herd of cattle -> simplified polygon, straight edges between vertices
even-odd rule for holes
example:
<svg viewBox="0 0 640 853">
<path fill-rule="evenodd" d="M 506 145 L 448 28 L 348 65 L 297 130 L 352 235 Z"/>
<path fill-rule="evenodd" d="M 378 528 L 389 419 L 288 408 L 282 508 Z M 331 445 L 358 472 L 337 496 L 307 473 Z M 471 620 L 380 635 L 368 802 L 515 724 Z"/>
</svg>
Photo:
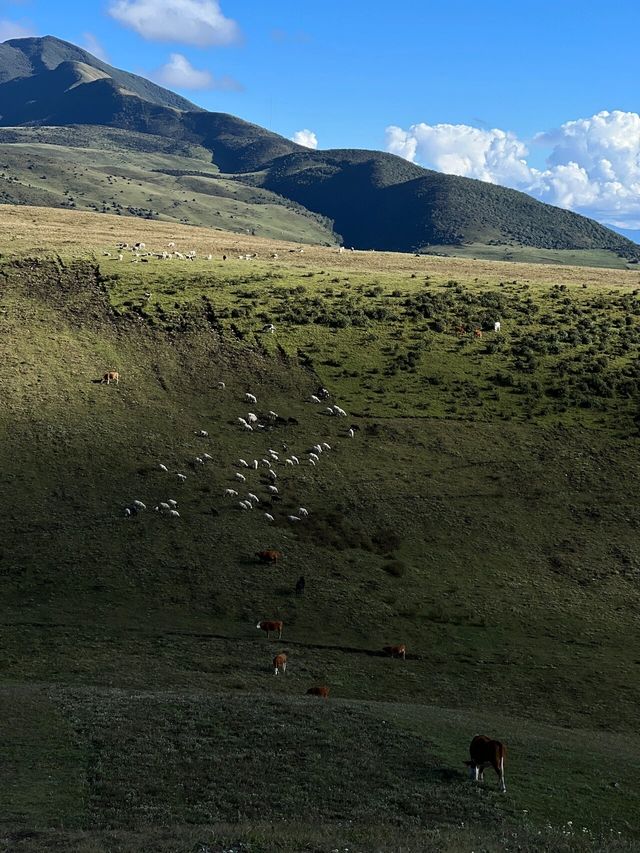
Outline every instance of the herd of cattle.
<svg viewBox="0 0 640 853">
<path fill-rule="evenodd" d="M 483 780 L 484 769 L 492 766 L 497 775 L 500 791 L 505 792 L 504 770 L 506 751 L 505 744 L 484 735 L 476 735 L 470 743 L 470 760 L 466 761 L 471 778 L 478 782 Z M 281 498 L 275 483 L 278 475 L 274 469 L 274 463 L 289 465 L 299 463 L 298 457 L 290 453 L 287 444 L 283 444 L 283 452 L 289 452 L 287 460 L 280 460 L 280 454 L 270 449 L 261 460 L 268 479 L 266 485 L 269 508 Z M 274 412 L 270 412 L 264 422 L 254 414 L 251 419 L 238 418 L 251 432 L 272 428 L 274 416 L 280 420 Z M 266 633 L 268 640 L 273 633 L 280 641 L 284 628 L 283 620 L 265 619 L 257 623 L 256 628 Z M 288 652 L 282 651 L 273 656 L 272 665 L 275 676 L 281 672 L 286 675 L 288 660 Z M 261 563 L 276 564 L 283 554 L 275 549 L 262 549 L 255 555 Z M 383 646 L 382 653 L 392 658 L 406 659 L 406 644 Z M 323 685 L 309 687 L 305 694 L 328 700 L 330 687 Z M 319 454 L 331 447 L 327 442 L 315 444 L 308 461 L 315 467 L 320 458 Z M 179 518 L 176 500 L 170 500 L 153 508 L 162 513 L 166 509 L 168 515 Z M 251 509 L 262 501 L 255 493 L 249 492 L 246 500 L 240 503 L 241 507 Z M 135 500 L 125 511 L 125 516 L 129 517 L 147 508 L 141 501 Z M 105 384 L 119 384 L 119 372 L 109 370 L 100 381 Z M 310 514 L 306 508 L 300 507 L 297 516 L 287 515 L 289 521 L 301 521 Z M 316 394 L 311 396 L 311 402 L 315 403 L 327 398 L 330 393 L 322 387 Z M 303 596 L 306 583 L 302 575 L 295 584 L 295 595 Z M 346 416 L 346 412 L 337 405 L 326 409 L 330 414 Z M 255 459 L 252 466 L 244 460 L 239 460 L 243 467 L 257 471 L 261 464 Z M 257 396 L 246 392 L 244 402 L 257 403 Z M 201 465 L 212 457 L 206 453 L 196 459 Z M 237 496 L 237 490 L 225 489 L 224 496 Z M 236 479 L 245 484 L 246 476 L 236 471 Z M 275 518 L 270 512 L 264 512 L 267 521 L 274 522 Z M 208 431 L 200 430 L 195 433 L 202 438 L 208 437 Z M 356 425 L 349 428 L 347 435 L 354 438 Z M 169 474 L 168 467 L 160 463 L 160 470 Z M 178 474 L 179 479 L 184 483 L 186 475 Z M 220 382 L 217 387 L 225 389 L 225 382 Z"/>
</svg>

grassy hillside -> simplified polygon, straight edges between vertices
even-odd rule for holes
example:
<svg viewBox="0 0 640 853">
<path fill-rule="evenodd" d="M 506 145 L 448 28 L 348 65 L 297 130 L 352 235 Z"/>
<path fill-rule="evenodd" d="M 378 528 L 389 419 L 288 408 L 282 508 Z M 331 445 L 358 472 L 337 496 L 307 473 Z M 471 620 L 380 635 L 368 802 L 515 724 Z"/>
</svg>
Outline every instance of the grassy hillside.
<svg viewBox="0 0 640 853">
<path fill-rule="evenodd" d="M 198 146 L 170 142 L 160 137 L 96 128 L 69 129 L 55 128 L 33 131 L 18 129 L 0 132 L 0 203 L 61 207 L 199 225 L 268 237 L 326 244 L 334 242 L 335 238 L 328 221 L 293 202 L 262 189 L 248 187 L 220 174 L 206 150 Z"/>
<path fill-rule="evenodd" d="M 638 531 L 637 388 L 640 310 L 636 273 L 532 266 L 310 248 L 300 255 L 290 245 L 146 221 L 134 232 L 118 217 L 8 207 L 0 211 L 4 237 L 0 285 L 0 352 L 4 367 L 0 414 L 2 648 L 0 695 L 8 782 L 0 795 L 4 839 L 15 850 L 306 850 L 637 850 L 637 710 Z M 471 736 L 481 730 L 507 741 L 507 796 L 465 782 L 463 762 Z M 215 252 L 213 261 L 138 263 L 104 256 L 121 239 L 144 239 L 149 249 L 163 250 L 170 235 L 180 247 Z M 236 479 L 237 459 L 261 458 L 269 448 L 301 459 L 299 467 L 275 463 L 280 501 L 269 496 L 264 467 Z M 308 400 L 321 382 L 349 417 L 332 417 Z M 268 641 L 254 627 L 261 617 L 285 620 L 283 642 Z M 264 429 L 248 433 L 239 427 L 250 389 Z M 227 487 L 258 494 L 261 506 L 250 513 L 222 494 Z M 288 676 L 274 678 L 268 663 L 281 647 L 290 651 Z M 253 554 L 268 546 L 285 554 L 277 568 L 259 565 Z M 150 508 L 168 497 L 179 501 L 180 519 L 165 518 Z M 303 696 L 309 686 L 326 682 L 333 690 L 327 704 Z M 384 658 L 383 644 L 407 642 L 407 662 Z M 305 451 L 320 440 L 331 446 L 312 467 Z M 119 387 L 92 381 L 114 367 L 122 373 Z M 122 510 L 138 498 L 149 510 L 127 520 Z M 459 325 L 486 330 L 481 340 L 455 334 Z M 286 516 L 308 506 L 309 520 L 291 525 Z M 299 574 L 308 580 L 304 598 L 292 595 Z M 40 259 L 24 254 L 38 232 Z M 259 255 L 250 263 L 236 258 L 247 250 Z"/>
</svg>

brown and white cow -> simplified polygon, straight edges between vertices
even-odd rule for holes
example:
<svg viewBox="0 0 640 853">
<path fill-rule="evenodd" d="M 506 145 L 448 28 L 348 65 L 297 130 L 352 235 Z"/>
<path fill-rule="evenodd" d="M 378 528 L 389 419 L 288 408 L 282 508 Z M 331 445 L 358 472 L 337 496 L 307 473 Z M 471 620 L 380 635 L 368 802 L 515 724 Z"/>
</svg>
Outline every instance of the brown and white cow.
<svg viewBox="0 0 640 853">
<path fill-rule="evenodd" d="M 278 675 L 280 670 L 286 675 L 286 671 L 288 659 L 288 652 L 281 652 L 273 658 L 274 675 Z"/>
<path fill-rule="evenodd" d="M 325 686 L 318 686 L 316 687 L 311 687 L 306 691 L 306 695 L 310 695 L 317 696 L 326 700 L 328 697 L 330 692 L 330 688 Z"/>
<path fill-rule="evenodd" d="M 483 781 L 484 768 L 492 766 L 498 776 L 499 789 L 503 792 L 507 792 L 504 777 L 504 767 L 506 755 L 506 746 L 501 742 L 490 738 L 484 735 L 477 735 L 472 739 L 469 750 L 471 760 L 464 763 L 469 767 L 470 777 L 476 781 Z"/>
<path fill-rule="evenodd" d="M 483 337 L 483 333 L 481 329 L 477 328 L 474 331 L 474 337 L 477 339 L 479 339 Z"/>
<path fill-rule="evenodd" d="M 260 562 L 267 563 L 276 563 L 282 557 L 282 553 L 276 550 L 269 549 L 265 550 L 259 551 L 254 555 L 259 559 Z"/>
<path fill-rule="evenodd" d="M 400 644 L 398 645 L 387 646 L 383 647 L 383 652 L 387 655 L 392 657 L 401 658 L 404 660 L 406 659 L 406 644 Z"/>
<path fill-rule="evenodd" d="M 114 381 L 117 386 L 119 383 L 119 373 L 116 371 L 109 371 L 103 375 L 101 382 L 103 384 L 109 384 Z"/>
<path fill-rule="evenodd" d="M 283 622 L 278 620 L 264 620 L 259 622 L 255 627 L 266 632 L 268 640 L 271 632 L 278 632 L 278 639 L 280 639 L 282 635 L 283 627 Z"/>
</svg>

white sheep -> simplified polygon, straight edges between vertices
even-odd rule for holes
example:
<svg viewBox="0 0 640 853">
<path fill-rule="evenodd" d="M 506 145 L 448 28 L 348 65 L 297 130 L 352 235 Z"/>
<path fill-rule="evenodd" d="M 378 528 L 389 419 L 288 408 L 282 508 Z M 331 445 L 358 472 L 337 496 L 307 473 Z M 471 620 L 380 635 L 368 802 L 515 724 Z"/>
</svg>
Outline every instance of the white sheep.
<svg viewBox="0 0 640 853">
<path fill-rule="evenodd" d="M 347 414 L 345 410 L 340 407 L 336 405 L 333 406 L 334 410 L 337 415 L 342 416 L 346 416 Z"/>
<path fill-rule="evenodd" d="M 316 444 L 315 446 L 314 444 L 314 448 L 320 455 L 323 451 L 323 449 L 322 445 L 318 444 Z"/>
<path fill-rule="evenodd" d="M 162 502 L 158 505 L 160 506 L 160 510 L 163 511 L 169 512 L 172 508 L 169 502 Z"/>
<path fill-rule="evenodd" d="M 295 464 L 299 465 L 300 464 L 299 460 L 297 456 L 292 455 L 291 458 Z"/>
<path fill-rule="evenodd" d="M 248 468 L 249 466 L 247 462 L 243 459 L 242 458 L 238 460 L 238 463 L 243 467 Z"/>
<path fill-rule="evenodd" d="M 495 323 L 494 321 L 494 332 L 500 332 L 501 328 L 501 324 L 500 321 L 496 321 Z"/>
<path fill-rule="evenodd" d="M 182 474 L 183 473 L 178 473 L 177 475 L 178 479 L 182 482 L 186 481 L 187 478 L 186 475 Z"/>
<path fill-rule="evenodd" d="M 274 333 L 275 331 L 275 325 L 271 323 L 268 323 L 263 327 L 262 332 L 265 333 Z"/>
<path fill-rule="evenodd" d="M 352 438 L 355 436 L 355 432 L 352 427 L 348 431 L 348 435 L 351 439 Z"/>
<path fill-rule="evenodd" d="M 327 406 L 326 411 L 328 414 L 333 416 L 335 413 L 332 407 L 328 407 Z"/>
<path fill-rule="evenodd" d="M 208 461 L 212 460 L 212 456 L 211 455 L 207 453 L 203 453 L 202 456 L 203 459 Z"/>
<path fill-rule="evenodd" d="M 247 414 L 247 421 L 250 423 L 256 423 L 258 420 L 258 416 L 251 412 Z"/>
<path fill-rule="evenodd" d="M 204 460 L 200 457 L 196 457 L 194 461 L 195 464 L 200 465 L 204 465 Z"/>
<path fill-rule="evenodd" d="M 287 517 L 289 521 L 293 522 L 297 522 L 301 521 L 301 518 L 297 516 L 293 515 L 288 515 Z"/>
<path fill-rule="evenodd" d="M 238 495 L 238 492 L 235 490 L 230 488 L 226 488 L 228 489 L 225 489 L 224 494 L 226 496 L 233 497 Z"/>
<path fill-rule="evenodd" d="M 285 464 L 288 465 L 292 466 L 294 465 L 294 461 L 292 459 L 288 458 L 285 460 Z"/>
<path fill-rule="evenodd" d="M 180 513 L 176 510 L 172 509 L 169 513 L 169 516 L 173 518 L 180 518 Z"/>
<path fill-rule="evenodd" d="M 219 381 L 217 387 L 222 390 L 226 389 L 226 385 L 224 381 Z"/>
<path fill-rule="evenodd" d="M 244 501 L 240 501 L 238 505 L 239 505 L 241 509 L 246 511 L 248 508 Z"/>
<path fill-rule="evenodd" d="M 315 395 L 311 395 L 311 402 L 315 403 L 319 403 L 321 402 L 320 398 Z"/>
<path fill-rule="evenodd" d="M 267 473 L 273 480 L 276 480 L 277 479 L 277 475 L 275 471 L 271 468 L 270 468 Z"/>
<path fill-rule="evenodd" d="M 159 465 L 159 469 L 164 472 L 168 472 L 168 470 L 167 466 L 161 463 Z"/>
<path fill-rule="evenodd" d="M 127 508 L 124 509 L 124 516 L 128 518 L 129 517 L 132 515 L 131 509 L 127 507 Z"/>
<path fill-rule="evenodd" d="M 279 494 L 278 488 L 274 485 L 268 485 L 267 487 L 268 491 L 272 494 Z"/>
<path fill-rule="evenodd" d="M 314 466 L 314 467 L 316 466 L 316 462 L 313 458 L 309 458 L 308 462 Z"/>
<path fill-rule="evenodd" d="M 133 504 L 137 509 L 142 510 L 146 510 L 146 506 L 142 501 L 138 500 L 133 500 Z"/>
<path fill-rule="evenodd" d="M 249 431 L 253 431 L 253 427 L 250 424 L 246 423 L 244 425 L 245 430 Z"/>
<path fill-rule="evenodd" d="M 258 496 L 253 493 L 248 493 L 248 498 L 252 501 L 259 503 L 260 501 L 258 497 Z"/>
<path fill-rule="evenodd" d="M 271 468 L 271 460 L 268 459 L 263 457 L 261 460 L 261 461 L 265 467 L 270 468 Z"/>
<path fill-rule="evenodd" d="M 176 508 L 178 504 L 176 503 L 178 502 L 172 499 L 168 499 L 167 502 L 171 508 Z"/>
<path fill-rule="evenodd" d="M 237 419 L 240 424 L 246 427 L 248 424 L 248 423 L 244 418 L 240 417 L 237 418 L 239 419 Z"/>
<path fill-rule="evenodd" d="M 199 437 L 208 437 L 209 433 L 207 431 L 203 430 L 197 430 L 196 432 L 195 430 L 195 435 Z"/>
<path fill-rule="evenodd" d="M 275 521 L 274 517 L 270 514 L 266 512 L 264 514 L 266 519 L 270 522 L 274 522 Z"/>
<path fill-rule="evenodd" d="M 246 477 L 242 474 L 238 472 L 236 472 L 235 476 L 239 481 L 246 482 Z"/>
<path fill-rule="evenodd" d="M 257 403 L 257 397 L 251 393 L 247 392 L 245 395 L 245 400 L 248 402 L 253 403 Z"/>
<path fill-rule="evenodd" d="M 319 458 L 318 454 L 317 454 L 313 452 L 309 453 L 310 460 L 311 459 L 312 459 L 316 462 L 320 461 L 319 460 Z"/>
<path fill-rule="evenodd" d="M 324 443 L 322 445 L 325 450 L 331 450 L 331 446 L 326 442 L 322 442 Z"/>
<path fill-rule="evenodd" d="M 300 507 L 298 511 L 299 515 L 302 517 L 308 517 L 309 513 L 307 509 L 303 507 Z"/>
<path fill-rule="evenodd" d="M 278 414 L 275 411 L 271 410 L 268 413 L 271 418 L 276 419 L 278 418 Z"/>
</svg>

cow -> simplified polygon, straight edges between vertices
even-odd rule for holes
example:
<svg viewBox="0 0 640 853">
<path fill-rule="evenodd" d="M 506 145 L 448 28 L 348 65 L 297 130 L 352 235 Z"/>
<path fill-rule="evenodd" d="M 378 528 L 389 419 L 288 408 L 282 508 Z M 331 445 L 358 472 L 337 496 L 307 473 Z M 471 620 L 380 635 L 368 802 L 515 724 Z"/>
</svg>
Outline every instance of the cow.
<svg viewBox="0 0 640 853">
<path fill-rule="evenodd" d="M 271 632 L 278 632 L 278 639 L 281 639 L 283 628 L 283 622 L 278 620 L 262 620 L 256 626 L 256 628 L 266 632 L 268 640 Z"/>
<path fill-rule="evenodd" d="M 295 593 L 297 596 L 301 596 L 304 594 L 305 586 L 305 580 L 304 576 L 300 576 L 300 577 L 296 583 L 295 588 Z"/>
<path fill-rule="evenodd" d="M 482 330 L 478 328 L 477 327 L 474 331 L 474 338 L 478 339 L 482 339 L 483 334 Z"/>
<path fill-rule="evenodd" d="M 280 668 L 286 676 L 286 671 L 288 659 L 288 652 L 281 652 L 273 658 L 274 675 L 278 675 Z"/>
<path fill-rule="evenodd" d="M 456 334 L 459 336 L 464 336 L 466 333 L 466 327 L 461 324 L 457 326 L 456 330 Z"/>
<path fill-rule="evenodd" d="M 306 695 L 310 695 L 317 696 L 326 700 L 329 696 L 330 688 L 325 686 L 319 686 L 315 687 L 311 687 L 306 691 Z"/>
<path fill-rule="evenodd" d="M 278 559 L 282 558 L 282 553 L 276 550 L 271 550 L 269 549 L 256 552 L 255 555 L 261 563 L 277 563 Z"/>
<path fill-rule="evenodd" d="M 387 646 L 383 647 L 383 652 L 390 657 L 406 659 L 406 644 L 399 644 L 397 645 Z"/>
<path fill-rule="evenodd" d="M 117 386 L 119 383 L 119 373 L 116 371 L 109 371 L 102 376 L 101 384 L 105 384 L 105 383 L 109 385 L 113 380 Z"/>
<path fill-rule="evenodd" d="M 470 778 L 477 782 L 483 780 L 483 770 L 491 765 L 498 776 L 498 784 L 501 791 L 506 793 L 506 787 L 504 779 L 504 766 L 506 754 L 506 746 L 499 741 L 490 738 L 484 735 L 477 735 L 472 739 L 469 750 L 471 760 L 464 762 L 469 768 Z"/>
</svg>

